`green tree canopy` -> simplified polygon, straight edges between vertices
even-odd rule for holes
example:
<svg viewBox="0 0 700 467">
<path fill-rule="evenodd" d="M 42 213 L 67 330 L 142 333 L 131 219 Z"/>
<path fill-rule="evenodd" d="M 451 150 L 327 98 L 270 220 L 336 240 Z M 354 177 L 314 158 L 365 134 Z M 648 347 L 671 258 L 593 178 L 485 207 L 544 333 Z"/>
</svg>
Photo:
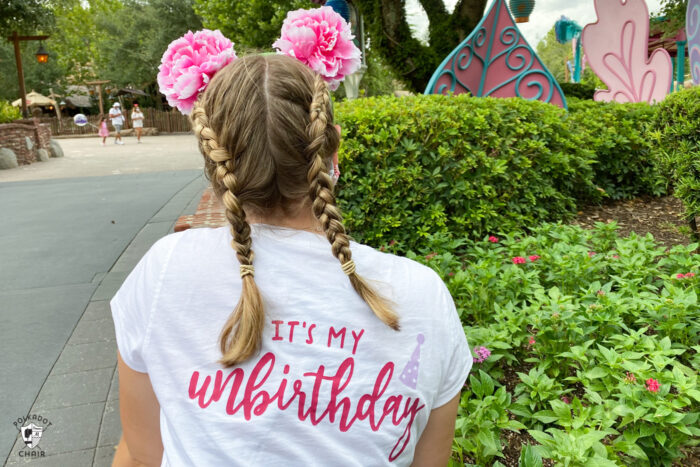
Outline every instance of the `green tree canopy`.
<svg viewBox="0 0 700 467">
<path fill-rule="evenodd" d="M 0 3 L 0 34 L 4 37 L 8 35 L 15 30 L 22 34 L 33 34 L 39 31 L 48 31 L 53 25 L 53 14 L 51 8 L 50 2 L 45 0 L 2 0 Z"/>
</svg>

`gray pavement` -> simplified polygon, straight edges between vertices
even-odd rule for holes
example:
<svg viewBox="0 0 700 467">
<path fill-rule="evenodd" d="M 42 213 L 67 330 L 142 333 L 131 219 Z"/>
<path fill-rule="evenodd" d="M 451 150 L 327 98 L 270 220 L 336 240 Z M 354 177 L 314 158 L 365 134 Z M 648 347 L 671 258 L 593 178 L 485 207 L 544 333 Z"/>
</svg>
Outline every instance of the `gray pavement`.
<svg viewBox="0 0 700 467">
<path fill-rule="evenodd" d="M 0 458 L 8 465 L 27 463 L 32 465 L 71 466 L 109 465 L 121 432 L 116 373 L 116 346 L 108 302 L 135 264 L 156 240 L 169 233 L 180 214 L 193 213 L 206 183 L 199 170 L 169 171 L 169 159 L 161 158 L 161 171 L 149 170 L 138 174 L 77 178 L 49 179 L 4 183 L 0 173 L 0 392 Z M 28 451 L 12 422 L 26 415 L 39 415 L 50 422 L 34 452 L 44 451 L 46 458 L 22 458 L 20 452 Z M 127 163 L 117 154 L 110 163 L 113 167 Z"/>
</svg>

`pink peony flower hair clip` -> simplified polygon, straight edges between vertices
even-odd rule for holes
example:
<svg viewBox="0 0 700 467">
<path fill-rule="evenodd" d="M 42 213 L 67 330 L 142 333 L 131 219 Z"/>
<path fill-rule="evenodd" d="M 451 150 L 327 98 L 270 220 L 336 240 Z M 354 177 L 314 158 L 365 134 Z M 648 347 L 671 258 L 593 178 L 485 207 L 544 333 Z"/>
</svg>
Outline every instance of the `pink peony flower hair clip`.
<svg viewBox="0 0 700 467">
<path fill-rule="evenodd" d="M 178 108 L 185 115 L 190 113 L 199 95 L 205 88 L 215 73 L 237 58 L 232 42 L 228 39 L 218 30 L 213 31 L 204 29 L 193 33 L 189 31 L 183 36 L 170 43 L 162 58 L 157 77 L 160 92 L 165 95 L 170 106 Z"/>
<path fill-rule="evenodd" d="M 273 43 L 273 47 L 280 53 L 296 58 L 323 77 L 331 90 L 336 90 L 343 78 L 357 71 L 361 65 L 361 52 L 353 42 L 354 37 L 351 32 L 350 25 L 337 13 L 329 6 L 307 10 L 301 9 L 289 12 L 283 24 L 280 38 Z"/>
</svg>

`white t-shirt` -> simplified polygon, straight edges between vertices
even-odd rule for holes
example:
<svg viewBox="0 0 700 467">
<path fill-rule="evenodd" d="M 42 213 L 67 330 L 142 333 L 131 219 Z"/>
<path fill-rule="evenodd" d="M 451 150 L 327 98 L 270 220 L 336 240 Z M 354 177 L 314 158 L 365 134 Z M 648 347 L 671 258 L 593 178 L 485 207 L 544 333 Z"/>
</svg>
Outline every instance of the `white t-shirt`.
<svg viewBox="0 0 700 467">
<path fill-rule="evenodd" d="M 115 125 L 123 125 L 124 120 L 123 115 L 123 114 L 120 108 L 118 108 L 112 107 L 109 111 L 109 115 L 111 119 L 112 124 Z M 122 114 L 116 117 L 114 116 L 118 114 Z"/>
<path fill-rule="evenodd" d="M 237 303 L 241 289 L 238 261 L 231 246 L 229 228 L 193 229 L 167 236 L 157 242 L 135 267 L 111 302 L 119 350 L 125 363 L 136 371 L 148 373 L 159 403 L 164 466 L 250 466 L 409 465 L 431 410 L 445 404 L 460 392 L 473 360 L 451 296 L 436 272 L 411 260 L 379 252 L 367 246 L 351 243 L 358 273 L 375 284 L 380 292 L 393 301 L 400 318 L 401 332 L 394 331 L 380 321 L 355 292 L 324 236 L 309 232 L 262 225 L 251 226 L 256 281 L 265 302 L 265 325 L 261 352 L 237 367 L 221 367 L 218 334 Z"/>
<path fill-rule="evenodd" d="M 132 121 L 134 129 L 135 128 L 139 128 L 143 127 L 143 114 L 139 111 L 132 111 L 131 116 Z M 136 119 L 139 118 L 140 116 L 140 119 Z"/>
</svg>

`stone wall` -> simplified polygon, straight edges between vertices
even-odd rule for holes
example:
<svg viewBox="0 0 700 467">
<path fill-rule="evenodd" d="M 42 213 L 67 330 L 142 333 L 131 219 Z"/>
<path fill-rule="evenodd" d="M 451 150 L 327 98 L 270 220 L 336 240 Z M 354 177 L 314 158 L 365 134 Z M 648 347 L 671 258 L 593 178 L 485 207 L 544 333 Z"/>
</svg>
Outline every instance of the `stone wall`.
<svg viewBox="0 0 700 467">
<path fill-rule="evenodd" d="M 22 166 L 37 161 L 36 152 L 39 148 L 49 150 L 51 135 L 51 130 L 49 125 L 41 124 L 38 119 L 28 119 L 24 120 L 17 120 L 11 123 L 4 124 L 0 124 L 0 148 L 5 148 L 10 149 L 16 154 L 18 163 Z"/>
</svg>

